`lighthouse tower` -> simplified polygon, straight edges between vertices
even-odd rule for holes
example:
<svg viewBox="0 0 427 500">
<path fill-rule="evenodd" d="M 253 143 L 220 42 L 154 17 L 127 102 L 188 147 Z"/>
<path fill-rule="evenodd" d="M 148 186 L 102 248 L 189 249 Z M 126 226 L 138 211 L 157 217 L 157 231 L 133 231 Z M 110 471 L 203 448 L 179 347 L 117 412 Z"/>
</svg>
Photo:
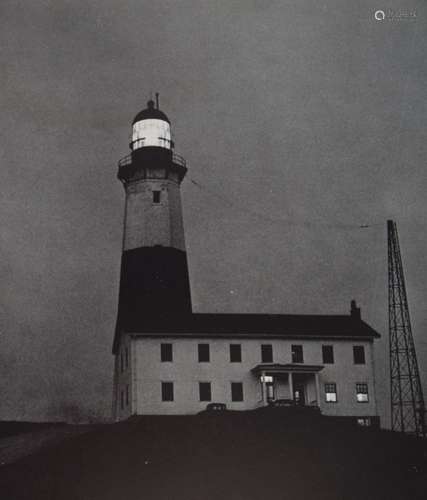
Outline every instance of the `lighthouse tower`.
<svg viewBox="0 0 427 500">
<path fill-rule="evenodd" d="M 132 122 L 131 153 L 119 162 L 118 177 L 123 184 L 126 196 L 118 312 L 113 350 L 115 360 L 114 375 L 113 414 L 115 420 L 123 420 L 135 415 L 182 415 L 198 413 L 213 401 L 220 402 L 232 410 L 250 410 L 271 404 L 276 399 L 317 408 L 326 415 L 351 419 L 366 426 L 378 422 L 373 361 L 373 340 L 380 335 L 362 320 L 358 308 L 352 307 L 351 315 L 329 315 L 192 313 L 187 258 L 185 248 L 180 187 L 187 171 L 185 161 L 174 153 L 169 119 L 159 108 L 157 95 L 156 103 L 150 100 Z"/>
<path fill-rule="evenodd" d="M 123 184 L 126 194 L 118 313 L 113 352 L 117 352 L 122 334 L 131 331 L 136 331 L 148 321 L 170 319 L 191 313 L 191 301 L 181 202 L 180 185 L 187 171 L 185 160 L 173 152 L 174 144 L 171 137 L 171 126 L 168 117 L 159 109 L 157 93 L 156 104 L 151 100 L 147 102 L 147 107 L 137 114 L 132 123 L 132 133 L 130 145 L 131 153 L 119 162 L 118 177 Z"/>
</svg>

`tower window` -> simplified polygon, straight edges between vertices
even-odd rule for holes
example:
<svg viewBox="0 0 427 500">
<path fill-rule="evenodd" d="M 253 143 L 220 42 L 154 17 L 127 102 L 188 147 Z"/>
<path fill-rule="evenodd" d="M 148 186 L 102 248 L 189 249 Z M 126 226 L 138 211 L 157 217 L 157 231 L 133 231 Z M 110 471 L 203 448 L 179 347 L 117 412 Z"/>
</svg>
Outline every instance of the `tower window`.
<svg viewBox="0 0 427 500">
<path fill-rule="evenodd" d="M 157 204 L 160 203 L 161 197 L 161 191 L 157 190 L 153 190 L 152 192 L 153 198 L 153 203 Z"/>
<path fill-rule="evenodd" d="M 368 388 L 368 384 L 364 383 L 356 383 L 356 398 L 357 402 L 362 402 L 360 403 L 369 402 Z"/>
<path fill-rule="evenodd" d="M 209 344 L 198 344 L 198 361 L 201 362 L 209 362 L 210 360 L 210 353 Z"/>
<path fill-rule="evenodd" d="M 235 402 L 242 402 L 243 400 L 243 384 L 240 382 L 232 382 L 231 385 L 231 391 L 232 401 Z"/>
<path fill-rule="evenodd" d="M 272 363 L 273 361 L 273 352 L 272 345 L 270 344 L 264 344 L 262 345 L 261 346 L 261 359 L 262 363 Z"/>
<path fill-rule="evenodd" d="M 124 408 L 124 392 L 122 389 L 120 392 L 120 407 L 122 411 Z"/>
<path fill-rule="evenodd" d="M 211 401 L 211 383 L 209 382 L 200 382 L 199 385 L 199 397 L 201 402 L 207 402 Z"/>
<path fill-rule="evenodd" d="M 241 362 L 241 345 L 239 344 L 230 344 L 230 362 Z"/>
<path fill-rule="evenodd" d="M 322 353 L 323 363 L 326 364 L 333 364 L 334 362 L 334 355 L 333 346 L 331 345 L 323 345 L 322 348 Z"/>
<path fill-rule="evenodd" d="M 130 405 L 129 404 L 129 386 L 127 383 L 126 388 L 126 406 Z"/>
<path fill-rule="evenodd" d="M 292 345 L 291 348 L 292 359 L 292 363 L 303 363 L 303 346 L 301 345 Z"/>
<path fill-rule="evenodd" d="M 161 361 L 164 362 L 171 362 L 173 361 L 173 357 L 172 344 L 170 343 L 162 343 L 161 346 Z"/>
<path fill-rule="evenodd" d="M 365 353 L 364 346 L 353 346 L 353 352 L 354 364 L 365 364 Z"/>
<path fill-rule="evenodd" d="M 169 402 L 174 401 L 174 389 L 173 382 L 162 382 L 161 388 L 162 392 L 162 401 Z"/>
<path fill-rule="evenodd" d="M 337 391 L 336 384 L 334 383 L 325 383 L 325 396 L 326 402 L 331 402 L 336 403 L 337 401 Z"/>
</svg>

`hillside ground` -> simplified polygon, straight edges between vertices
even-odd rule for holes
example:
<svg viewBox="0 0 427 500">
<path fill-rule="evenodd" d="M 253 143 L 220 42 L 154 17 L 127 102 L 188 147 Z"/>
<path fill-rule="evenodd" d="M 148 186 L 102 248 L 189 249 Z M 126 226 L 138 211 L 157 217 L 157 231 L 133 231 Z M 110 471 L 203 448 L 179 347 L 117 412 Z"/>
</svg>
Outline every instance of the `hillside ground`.
<svg viewBox="0 0 427 500">
<path fill-rule="evenodd" d="M 135 417 L 123 423 L 92 426 L 76 433 L 72 432 L 61 439 L 0 467 L 0 492 L 4 500 L 37 499 L 86 500 L 167 500 L 199 500 L 203 499 L 258 500 L 268 498 L 298 500 L 360 500 L 413 500 L 427 498 L 427 441 L 390 432 L 358 427 L 316 415 L 283 409 L 269 412 L 237 412 L 212 415 Z M 26 435 L 31 446 L 31 431 Z"/>
</svg>

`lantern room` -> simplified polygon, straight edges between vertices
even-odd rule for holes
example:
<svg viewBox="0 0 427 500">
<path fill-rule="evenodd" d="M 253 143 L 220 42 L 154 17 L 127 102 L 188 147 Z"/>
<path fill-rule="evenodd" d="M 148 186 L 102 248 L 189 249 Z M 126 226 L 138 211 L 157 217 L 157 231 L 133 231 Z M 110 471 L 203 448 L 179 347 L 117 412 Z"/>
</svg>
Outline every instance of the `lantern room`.
<svg viewBox="0 0 427 500">
<path fill-rule="evenodd" d="M 171 139 L 171 135 L 170 122 L 167 116 L 159 109 L 158 96 L 156 92 L 156 104 L 150 99 L 147 103 L 147 108 L 137 114 L 133 121 L 132 128 L 132 139 L 130 145 L 132 151 L 148 146 L 153 147 L 159 147 L 171 150 L 173 147 L 173 143 Z"/>
</svg>

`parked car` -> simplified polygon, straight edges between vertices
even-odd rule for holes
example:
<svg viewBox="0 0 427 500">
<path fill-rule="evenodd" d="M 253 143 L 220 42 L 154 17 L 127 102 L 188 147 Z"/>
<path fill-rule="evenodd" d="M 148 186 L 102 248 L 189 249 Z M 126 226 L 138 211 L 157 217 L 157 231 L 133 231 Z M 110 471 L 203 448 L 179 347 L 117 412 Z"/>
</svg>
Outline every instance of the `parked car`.
<svg viewBox="0 0 427 500">
<path fill-rule="evenodd" d="M 209 403 L 206 407 L 206 411 L 210 412 L 225 411 L 227 410 L 226 404 L 222 403 Z"/>
<path fill-rule="evenodd" d="M 295 406 L 295 401 L 291 399 L 277 399 L 272 401 L 268 404 L 273 407 L 286 407 Z"/>
</svg>

